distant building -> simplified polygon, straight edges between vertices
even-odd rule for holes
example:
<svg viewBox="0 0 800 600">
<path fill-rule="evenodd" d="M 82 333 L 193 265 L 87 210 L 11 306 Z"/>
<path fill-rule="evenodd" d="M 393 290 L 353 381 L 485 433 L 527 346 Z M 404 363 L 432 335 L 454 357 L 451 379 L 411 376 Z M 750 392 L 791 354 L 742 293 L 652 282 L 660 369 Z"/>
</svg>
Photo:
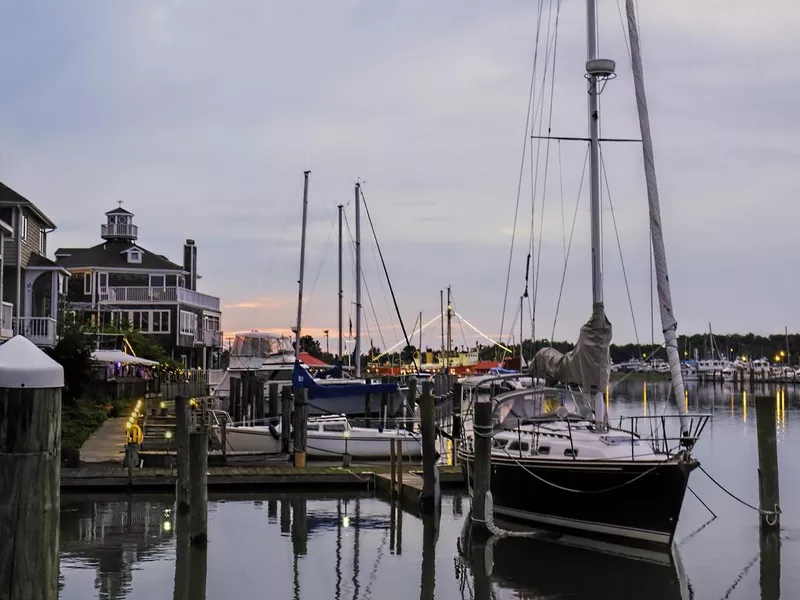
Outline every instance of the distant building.
<svg viewBox="0 0 800 600">
<path fill-rule="evenodd" d="M 152 336 L 169 352 L 172 358 L 191 368 L 212 368 L 217 362 L 222 343 L 220 299 L 197 291 L 197 247 L 192 239 L 187 239 L 184 248 L 183 265 L 174 263 L 164 256 L 149 251 L 138 244 L 138 228 L 133 222 L 134 214 L 120 207 L 106 213 L 107 222 L 101 225 L 102 243 L 88 248 L 61 248 L 55 251 L 56 264 L 68 269 L 72 276 L 69 281 L 66 309 L 74 312 L 84 320 L 106 326 L 130 327 Z"/>
<path fill-rule="evenodd" d="M 2 267 L 2 277 L 0 281 L 0 340 L 6 340 L 14 334 L 22 334 L 41 347 L 53 347 L 57 340 L 57 325 L 64 299 L 65 283 L 70 274 L 68 270 L 46 258 L 47 235 L 57 227 L 35 204 L 0 182 L 0 263 Z"/>
</svg>

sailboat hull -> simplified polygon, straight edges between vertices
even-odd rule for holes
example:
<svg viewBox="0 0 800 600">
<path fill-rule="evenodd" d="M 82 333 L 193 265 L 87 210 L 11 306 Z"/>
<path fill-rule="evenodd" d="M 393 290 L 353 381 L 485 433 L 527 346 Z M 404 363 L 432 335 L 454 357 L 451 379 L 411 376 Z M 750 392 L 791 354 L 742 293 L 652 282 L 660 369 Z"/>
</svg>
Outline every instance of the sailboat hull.
<svg viewBox="0 0 800 600">
<path fill-rule="evenodd" d="M 700 464 L 693 460 L 641 461 L 606 461 L 535 459 L 506 459 L 492 456 L 491 486 L 495 515 L 504 519 L 542 527 L 575 532 L 585 536 L 623 540 L 645 545 L 671 546 L 679 517 L 690 472 Z M 463 462 L 465 474 L 472 481 L 474 456 L 466 455 Z"/>
</svg>

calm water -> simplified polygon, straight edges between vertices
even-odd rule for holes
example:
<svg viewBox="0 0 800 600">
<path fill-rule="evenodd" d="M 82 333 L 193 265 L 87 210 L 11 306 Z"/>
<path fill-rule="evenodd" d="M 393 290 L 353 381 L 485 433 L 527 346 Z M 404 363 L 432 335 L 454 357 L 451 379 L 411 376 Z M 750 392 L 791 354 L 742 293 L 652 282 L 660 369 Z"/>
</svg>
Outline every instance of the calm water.
<svg viewBox="0 0 800 600">
<path fill-rule="evenodd" d="M 446 599 L 533 598 L 537 599 L 644 598 L 648 600 L 698 598 L 756 599 L 761 597 L 758 524 L 757 514 L 726 496 L 697 470 L 689 485 L 719 516 L 709 524 L 709 512 L 690 494 L 685 501 L 673 559 L 657 555 L 644 560 L 551 541 L 501 540 L 492 548 L 493 573 L 485 577 L 481 557 L 462 560 L 456 544 L 470 504 L 464 495 L 445 495 L 437 534 L 432 523 L 391 508 L 388 503 L 366 494 L 212 496 L 209 505 L 209 544 L 207 554 L 193 553 L 188 593 L 182 596 L 180 575 L 176 585 L 176 547 L 170 497 L 62 497 L 61 532 L 61 596 L 64 600 L 195 598 L 399 599 L 412 597 Z M 800 598 L 800 516 L 800 484 L 794 476 L 794 461 L 800 450 L 800 388 L 742 390 L 720 385 L 689 389 L 689 408 L 714 414 L 695 453 L 713 476 L 752 504 L 757 502 L 757 463 L 754 394 L 770 395 L 777 403 L 782 509 L 780 597 Z M 661 414 L 665 408 L 665 384 L 649 384 L 637 383 L 624 382 L 613 391 L 611 415 Z M 774 560 L 764 565 L 776 569 Z"/>
</svg>

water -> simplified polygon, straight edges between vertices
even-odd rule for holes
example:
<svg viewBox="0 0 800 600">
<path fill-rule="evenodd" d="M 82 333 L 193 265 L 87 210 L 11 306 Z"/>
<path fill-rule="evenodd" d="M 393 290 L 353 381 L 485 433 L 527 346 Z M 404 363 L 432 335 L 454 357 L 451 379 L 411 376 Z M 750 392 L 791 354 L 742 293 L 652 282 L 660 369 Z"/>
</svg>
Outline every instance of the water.
<svg viewBox="0 0 800 600">
<path fill-rule="evenodd" d="M 470 504 L 462 493 L 444 496 L 438 536 L 432 522 L 392 508 L 370 494 L 268 494 L 209 497 L 209 552 L 192 554 L 188 596 L 176 592 L 176 548 L 170 497 L 62 496 L 61 533 L 61 596 L 64 600 L 186 598 L 404 599 L 412 597 L 446 599 L 531 598 L 539 599 L 644 598 L 649 600 L 723 598 L 751 600 L 762 596 L 757 514 L 726 496 L 698 470 L 693 473 L 690 486 L 719 516 L 709 524 L 710 513 L 692 496 L 686 495 L 673 560 L 660 556 L 631 558 L 550 541 L 500 540 L 494 547 L 492 577 L 483 576 L 483 553 L 463 561 L 456 545 Z M 714 414 L 695 452 L 705 468 L 732 491 L 752 503 L 757 503 L 757 461 L 754 394 L 771 395 L 778 408 L 778 433 L 782 507 L 780 590 L 783 598 L 800 597 L 800 573 L 791 567 L 800 563 L 800 518 L 797 511 L 800 484 L 792 475 L 800 441 L 800 387 L 754 389 L 745 393 L 732 386 L 689 387 L 689 408 Z M 647 384 L 639 383 L 624 382 L 615 388 L 611 402 L 611 415 L 661 414 L 665 408 L 666 383 Z M 779 564 L 771 560 L 763 565 L 774 570 Z M 767 590 L 770 578 L 767 572 L 764 583 Z"/>
</svg>

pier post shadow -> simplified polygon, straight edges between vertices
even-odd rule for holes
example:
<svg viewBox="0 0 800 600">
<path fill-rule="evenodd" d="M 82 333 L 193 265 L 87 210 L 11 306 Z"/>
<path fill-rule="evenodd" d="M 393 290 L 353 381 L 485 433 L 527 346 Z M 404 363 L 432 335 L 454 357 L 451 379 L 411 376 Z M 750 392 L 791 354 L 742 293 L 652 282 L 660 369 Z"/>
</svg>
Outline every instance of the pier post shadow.
<svg viewBox="0 0 800 600">
<path fill-rule="evenodd" d="M 492 600 L 492 587 L 491 576 L 493 569 L 493 554 L 495 538 L 486 535 L 482 529 L 473 527 L 470 524 L 472 514 L 469 510 L 459 540 L 459 551 L 464 561 L 469 564 L 473 579 L 473 600 Z"/>
<path fill-rule="evenodd" d="M 207 551 L 205 547 L 192 545 L 189 518 L 178 516 L 176 523 L 176 552 L 173 600 L 206 600 L 207 563 Z"/>
<path fill-rule="evenodd" d="M 778 600 L 780 596 L 781 558 L 781 541 L 779 532 L 762 527 L 760 530 L 760 578 L 761 600 Z"/>
<path fill-rule="evenodd" d="M 427 514 L 423 515 L 423 537 L 420 600 L 434 600 L 436 568 L 435 570 L 436 556 L 436 544 L 438 539 L 439 529 L 439 511 L 435 510 L 434 514 Z"/>
</svg>

